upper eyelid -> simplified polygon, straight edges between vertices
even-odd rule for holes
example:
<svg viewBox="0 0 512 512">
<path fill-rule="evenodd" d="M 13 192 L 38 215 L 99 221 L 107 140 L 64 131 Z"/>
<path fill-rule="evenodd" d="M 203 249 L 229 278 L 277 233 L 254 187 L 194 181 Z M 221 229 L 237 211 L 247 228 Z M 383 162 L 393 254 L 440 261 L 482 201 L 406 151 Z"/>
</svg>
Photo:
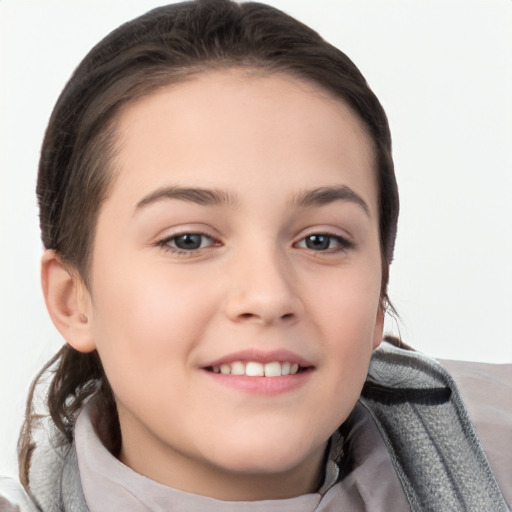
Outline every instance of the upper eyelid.
<svg viewBox="0 0 512 512">
<path fill-rule="evenodd" d="M 200 231 L 195 231 L 189 230 L 187 231 L 183 231 L 165 236 L 162 237 L 157 240 L 157 244 L 162 244 L 185 235 L 197 235 L 208 238 L 214 242 L 218 242 L 218 239 L 214 236 L 208 233 Z"/>
<path fill-rule="evenodd" d="M 204 225 L 196 225 L 170 227 L 162 231 L 166 234 L 156 236 L 154 244 L 160 245 L 171 240 L 187 234 L 204 236 L 210 239 L 217 244 L 223 244 L 223 236 L 217 230 Z M 318 235 L 328 236 L 349 244 L 355 245 L 355 241 L 353 236 L 345 230 L 339 227 L 331 226 L 310 226 L 299 231 L 291 240 L 292 246 L 309 236 Z"/>
<path fill-rule="evenodd" d="M 323 236 L 328 237 L 334 239 L 336 239 L 348 244 L 353 244 L 354 242 L 347 236 L 345 236 L 333 233 L 323 231 L 325 232 L 317 231 L 319 232 L 312 232 L 305 235 L 301 237 L 295 242 L 293 243 L 297 243 L 302 241 L 309 237 L 314 236 Z"/>
<path fill-rule="evenodd" d="M 208 234 L 190 230 L 175 234 L 174 234 L 158 239 L 154 245 L 166 253 L 168 253 L 172 256 L 177 257 L 190 258 L 192 259 L 201 255 L 207 250 L 220 244 L 216 239 Z M 207 245 L 208 246 L 189 249 L 184 249 L 170 243 L 173 239 L 175 239 L 188 234 L 197 235 L 208 238 L 212 242 Z"/>
<path fill-rule="evenodd" d="M 341 254 L 356 249 L 356 243 L 352 237 L 331 232 L 327 230 L 314 230 L 305 234 L 293 242 L 293 246 L 301 250 L 305 250 L 309 252 L 313 251 L 317 255 Z M 304 243 L 307 238 L 315 235 L 328 237 L 332 239 L 336 239 L 338 246 L 321 250 L 316 250 L 306 247 L 300 247 L 299 244 Z"/>
<path fill-rule="evenodd" d="M 350 233 L 345 230 L 341 228 L 331 227 L 318 227 L 314 226 L 302 230 L 296 235 L 295 240 L 299 241 L 310 236 L 317 235 L 321 235 L 328 236 L 341 239 L 354 243 L 354 237 Z"/>
<path fill-rule="evenodd" d="M 183 225 L 169 226 L 159 231 L 159 233 L 153 238 L 158 242 L 166 239 L 170 239 L 189 234 L 202 235 L 216 240 L 220 240 L 220 235 L 213 229 L 206 225 L 198 223 L 198 224 L 191 223 L 191 225 Z"/>
</svg>

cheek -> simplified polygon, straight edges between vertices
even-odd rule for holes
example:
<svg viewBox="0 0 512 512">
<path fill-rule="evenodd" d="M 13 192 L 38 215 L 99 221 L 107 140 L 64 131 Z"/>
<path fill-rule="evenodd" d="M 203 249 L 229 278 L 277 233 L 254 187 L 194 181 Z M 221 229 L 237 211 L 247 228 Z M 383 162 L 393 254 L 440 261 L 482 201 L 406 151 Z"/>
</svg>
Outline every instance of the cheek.
<svg viewBox="0 0 512 512">
<path fill-rule="evenodd" d="M 367 339 L 371 340 L 373 335 L 380 303 L 381 274 L 380 266 L 371 260 L 347 269 L 341 269 L 336 273 L 326 274 L 324 279 L 317 280 L 315 286 L 311 286 L 308 295 L 314 298 L 311 304 L 315 308 L 322 319 L 322 324 L 328 332 L 327 339 L 334 339 L 338 336 L 350 340 L 358 339 L 362 342 Z"/>
<path fill-rule="evenodd" d="M 94 333 L 97 349 L 115 393 L 123 387 L 136 388 L 142 384 L 147 387 L 156 386 L 172 372 L 182 371 L 183 365 L 187 363 L 188 357 L 200 339 L 202 330 L 212 312 L 208 305 L 218 303 L 211 296 L 213 292 L 202 287 L 202 291 L 188 279 L 181 278 L 169 267 L 163 269 L 135 264 L 120 264 L 115 268 L 109 267 L 107 273 L 99 265 L 95 276 L 94 299 Z"/>
<path fill-rule="evenodd" d="M 323 383 L 325 393 L 339 397 L 344 396 L 348 403 L 356 401 L 366 377 L 369 363 L 373 349 L 376 330 L 380 333 L 379 309 L 380 297 L 380 267 L 373 265 L 364 265 L 357 271 L 341 272 L 334 279 L 326 280 L 323 287 L 316 286 L 315 300 L 310 305 L 315 310 L 316 326 L 322 333 L 322 339 L 325 346 L 327 374 L 332 377 Z"/>
</svg>

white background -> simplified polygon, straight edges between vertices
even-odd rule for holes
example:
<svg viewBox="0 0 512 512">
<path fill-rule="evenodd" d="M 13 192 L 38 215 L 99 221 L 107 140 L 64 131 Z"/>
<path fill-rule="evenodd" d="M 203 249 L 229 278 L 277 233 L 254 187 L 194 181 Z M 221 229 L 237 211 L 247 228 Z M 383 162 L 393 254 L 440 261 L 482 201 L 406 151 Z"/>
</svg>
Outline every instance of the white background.
<svg viewBox="0 0 512 512">
<path fill-rule="evenodd" d="M 512 363 L 512 1 L 508 0 L 313 0 L 274 0 L 273 4 L 307 23 L 350 56 L 360 68 L 388 112 L 394 140 L 394 153 L 402 205 L 397 248 L 391 275 L 390 295 L 402 318 L 398 326 L 404 340 L 423 351 L 440 357 Z M 41 252 L 34 190 L 39 149 L 47 120 L 56 98 L 72 71 L 91 46 L 117 25 L 159 4 L 156 0 L 72 0 L 0 0 L 0 431 L 0 475 L 15 475 L 15 445 L 28 385 L 35 373 L 63 342 L 47 318 L 39 287 L 39 260 Z M 388 328 L 397 331 L 397 325 L 390 323 Z"/>
</svg>

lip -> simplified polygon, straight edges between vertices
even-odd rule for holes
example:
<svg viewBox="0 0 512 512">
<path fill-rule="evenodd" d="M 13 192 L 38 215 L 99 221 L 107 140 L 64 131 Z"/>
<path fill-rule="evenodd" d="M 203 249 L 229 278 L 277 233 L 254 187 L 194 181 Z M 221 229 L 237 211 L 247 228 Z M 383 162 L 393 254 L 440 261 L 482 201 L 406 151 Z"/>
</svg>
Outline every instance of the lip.
<svg viewBox="0 0 512 512">
<path fill-rule="evenodd" d="M 309 368 L 315 366 L 312 362 L 301 356 L 291 351 L 284 349 L 269 351 L 264 351 L 256 349 L 249 349 L 228 354 L 217 359 L 210 361 L 202 366 L 202 368 L 207 368 L 224 364 L 231 364 L 236 361 L 248 362 L 251 361 L 257 362 L 264 364 L 274 362 L 278 362 L 282 363 L 286 362 L 295 363 L 304 368 Z"/>
<path fill-rule="evenodd" d="M 213 382 L 245 393 L 268 396 L 279 395 L 293 391 L 302 386 L 309 380 L 315 368 L 311 361 L 289 350 L 262 351 L 257 349 L 251 349 L 232 353 L 209 362 L 200 368 Z M 296 374 L 277 377 L 254 377 L 243 375 L 225 375 L 211 371 L 210 368 L 224 364 L 230 364 L 236 361 L 247 362 L 252 361 L 264 364 L 274 362 L 288 362 L 297 364 L 304 370 Z"/>
<path fill-rule="evenodd" d="M 291 392 L 303 386 L 310 378 L 314 371 L 310 368 L 305 371 L 292 375 L 277 377 L 255 377 L 217 374 L 203 369 L 203 373 L 214 382 L 222 386 L 234 389 L 241 392 L 258 395 L 272 396 L 273 395 L 281 395 L 285 393 Z"/>
</svg>

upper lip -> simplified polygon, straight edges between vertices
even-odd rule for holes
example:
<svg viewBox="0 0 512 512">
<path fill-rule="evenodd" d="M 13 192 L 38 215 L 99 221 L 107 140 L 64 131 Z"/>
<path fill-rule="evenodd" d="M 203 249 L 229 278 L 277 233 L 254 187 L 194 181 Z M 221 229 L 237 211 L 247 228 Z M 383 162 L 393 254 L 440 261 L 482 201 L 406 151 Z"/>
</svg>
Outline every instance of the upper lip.
<svg viewBox="0 0 512 512">
<path fill-rule="evenodd" d="M 278 362 L 282 363 L 287 362 L 294 364 L 299 364 L 302 368 L 314 366 L 311 362 L 305 358 L 289 350 L 283 349 L 268 351 L 263 351 L 259 349 L 249 349 L 246 350 L 235 352 L 229 354 L 208 362 L 207 364 L 203 365 L 204 368 L 218 366 L 225 364 L 230 364 L 236 361 L 249 362 L 257 362 L 264 364 L 274 362 Z"/>
</svg>

